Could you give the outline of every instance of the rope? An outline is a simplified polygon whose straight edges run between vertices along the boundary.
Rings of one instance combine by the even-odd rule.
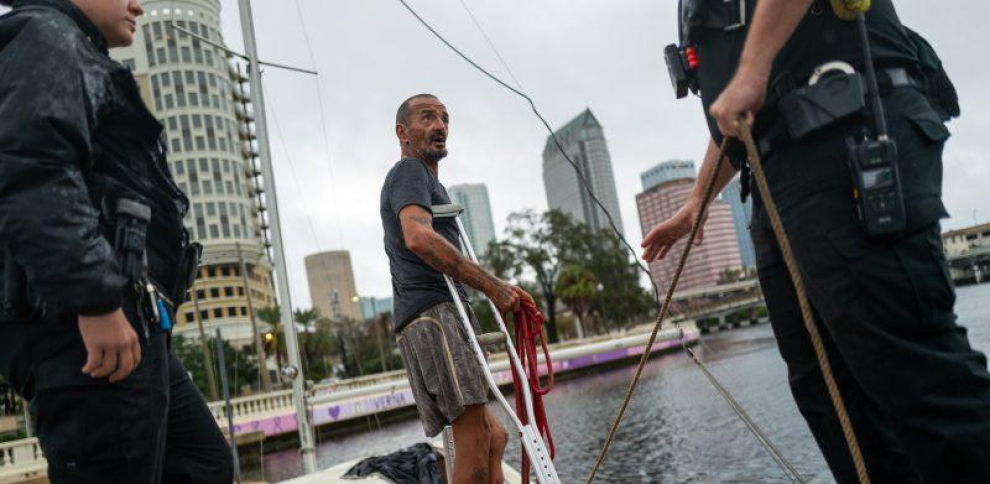
[[[763,447],[767,449],[771,456],[792,482],[804,483],[805,482],[799,473],[770,439],[755,423],[745,410],[735,399],[731,394],[718,380],[710,370],[700,359],[691,348],[685,347],[686,352],[699,367],[719,394],[741,418],[751,432]]]
[[[519,375],[516,371],[515,366],[511,365],[517,417],[524,425],[529,423],[521,385],[528,384],[531,390],[534,416],[536,428],[546,441],[551,461],[554,457],[555,449],[542,397],[550,392],[554,383],[554,372],[545,338],[543,338],[542,328],[545,320],[543,314],[538,311],[534,303],[524,301],[515,316],[516,321],[514,334],[519,356],[525,375]],[[536,342],[539,338],[545,360],[549,380],[544,388],[540,386]],[[530,462],[525,449],[522,449],[521,472],[523,484],[529,484]]]
[[[748,126],[745,120],[741,120],[741,139],[745,143],[748,155],[763,203],[769,216],[774,233],[779,245],[797,295],[804,322],[812,342],[832,402],[835,409],[861,484],[869,484],[870,481],[861,451],[839,389],[834,377],[818,328],[814,321],[802,278],[794,258],[789,241],[785,232],[762,167],[762,162]]]
[[[806,329],[811,340],[834,407],[861,484],[870,484],[865,463],[853,428],[836,382],[819,332],[812,315],[805,288],[763,170],[761,159],[747,123],[741,119],[741,138],[747,148],[747,154],[776,238],[795,288]],[[650,339],[622,404],[597,461],[588,479],[588,484],[592,482],[605,458],[646,363],[656,335],[666,314],[672,296],[710,201],[717,176],[724,161],[728,138],[724,138],[719,149],[718,160],[707,183],[701,207],[693,225]],[[744,410],[718,381],[702,361],[682,342],[686,351],[705,374],[719,393],[729,404],[783,470],[799,482],[804,482],[800,475],[752,420]]]

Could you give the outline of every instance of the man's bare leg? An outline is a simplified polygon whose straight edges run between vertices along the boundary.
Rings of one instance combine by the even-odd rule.
[[[488,415],[484,405],[468,405],[464,411],[452,424],[455,446],[455,463],[453,476],[454,484],[489,484],[491,474],[489,470],[492,438],[490,434]]]
[[[489,462],[490,477],[489,484],[503,484],[504,480],[502,469],[502,461],[504,453],[508,440],[508,434],[501,424],[491,412],[486,409],[485,413],[489,428],[490,441]]]

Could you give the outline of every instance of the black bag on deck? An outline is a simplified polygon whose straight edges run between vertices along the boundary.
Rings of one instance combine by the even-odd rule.
[[[430,445],[421,443],[391,454],[364,459],[348,471],[343,478],[360,478],[369,476],[376,473],[398,484],[438,484],[442,483],[439,463],[436,455]]]

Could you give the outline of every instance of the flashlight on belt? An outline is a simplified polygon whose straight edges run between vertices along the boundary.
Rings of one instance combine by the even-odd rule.
[[[681,48],[676,44],[670,44],[664,48],[664,54],[665,60],[672,85],[675,91],[675,95],[679,99],[686,97],[689,91],[695,94],[698,94],[698,89],[696,71],[699,65],[696,49],[692,47]]]

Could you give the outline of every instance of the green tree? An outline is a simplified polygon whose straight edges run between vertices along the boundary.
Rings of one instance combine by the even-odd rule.
[[[561,300],[569,307],[576,317],[576,323],[579,336],[584,337],[583,320],[590,310],[597,293],[597,280],[594,274],[582,265],[570,263],[561,270],[555,289]]]
[[[574,246],[565,239],[570,235],[574,222],[570,217],[560,211],[551,211],[541,214],[529,210],[510,214],[504,243],[498,245],[498,250],[488,259],[495,265],[500,265],[502,269],[518,278],[532,274],[544,303],[543,309],[547,317],[547,327],[548,337],[551,342],[559,341],[556,317],[556,306],[558,299],[556,288],[557,279],[562,266],[569,256],[567,252]]]
[[[222,340],[222,345],[224,350],[225,366],[229,388],[232,397],[246,395],[245,388],[257,392],[260,387],[259,380],[260,374],[257,359],[252,349],[236,348],[226,340]],[[183,363],[185,369],[191,373],[194,382],[204,396],[209,394],[206,379],[206,373],[201,349],[199,343],[185,338],[180,335],[173,335],[172,340],[172,346],[176,354]],[[209,336],[207,340],[211,349],[215,355],[216,342],[215,338]],[[216,374],[220,375],[218,356],[214,361]]]

